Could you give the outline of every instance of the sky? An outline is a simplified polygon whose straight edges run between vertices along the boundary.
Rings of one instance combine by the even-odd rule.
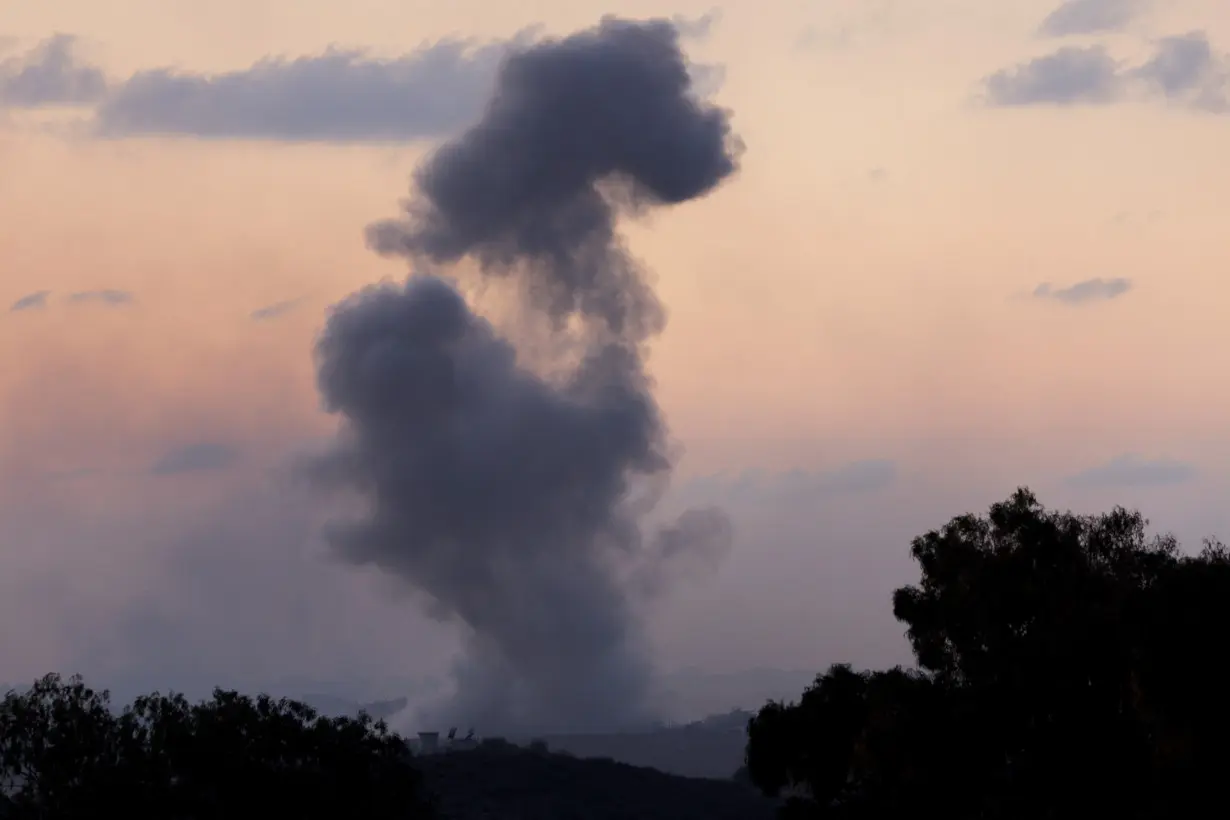
[[[24,680],[54,669],[138,689],[308,681],[396,682],[446,672],[459,638],[394,579],[333,560],[321,543],[322,511],[300,491],[291,463],[333,435],[337,420],[322,410],[311,353],[331,305],[366,283],[404,278],[407,264],[371,253],[363,229],[396,213],[417,163],[480,116],[502,56],[512,47],[594,25],[602,16],[676,16],[698,85],[726,109],[745,147],[737,175],[701,200],[619,223],[628,248],[651,272],[669,318],[648,363],[679,456],[668,504],[721,504],[734,522],[734,547],[721,565],[654,604],[650,627],[660,667],[726,670],[904,663],[909,652],[888,604],[893,589],[918,577],[907,556],[910,538],[1030,485],[1048,506],[1091,512],[1125,504],[1192,546],[1210,534],[1230,538],[1230,385],[1220,376],[1230,356],[1224,227],[1230,217],[1230,7],[1216,0],[787,0],[678,2],[323,0],[43,0],[7,8],[0,37],[0,613],[0,681]]]

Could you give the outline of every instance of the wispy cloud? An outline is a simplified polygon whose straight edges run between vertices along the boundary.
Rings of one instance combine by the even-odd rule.
[[[1133,285],[1128,278],[1114,278],[1110,279],[1092,278],[1061,288],[1054,288],[1048,283],[1043,283],[1037,286],[1032,294],[1035,298],[1056,301],[1071,305],[1080,305],[1114,299],[1128,292]]]
[[[265,321],[277,318],[285,315],[299,306],[303,300],[299,298],[276,302],[251,311],[250,318],[255,321]]]
[[[1227,96],[1230,61],[1214,50],[1205,32],[1196,31],[1157,39],[1153,44],[1153,55],[1143,63],[1133,66],[1114,59],[1103,46],[1065,46],[1052,53],[992,73],[982,81],[982,102],[996,107],[1102,105],[1138,98],[1159,97],[1169,102],[1216,113],[1230,113]]]
[[[239,453],[237,449],[224,443],[208,442],[201,442],[173,449],[166,453],[151,465],[150,472],[158,476],[168,476],[194,472],[220,470],[230,467],[238,461]]]
[[[45,308],[51,292],[48,290],[41,290],[24,295],[13,302],[10,306],[9,312],[17,312]]]
[[[37,108],[53,106],[78,106],[95,104],[107,93],[107,80],[102,70],[94,66],[78,63],[75,54],[76,39],[71,35],[59,33],[47,39],[25,54],[0,62],[0,104],[16,108]]]
[[[70,304],[86,304],[93,303],[116,307],[130,304],[135,301],[134,295],[129,291],[113,289],[100,289],[75,292],[68,295],[67,300]]]
[[[516,41],[479,45],[459,40],[444,40],[393,59],[379,59],[359,50],[331,49],[317,56],[265,59],[241,70],[217,74],[198,74],[165,68],[139,72],[114,88],[98,109],[95,123],[98,134],[113,137],[140,135],[179,135],[203,138],[322,142],[363,142],[408,141],[439,136],[460,129],[479,114],[501,60]]]
[[[681,37],[702,40],[708,38],[712,31],[722,21],[722,10],[716,7],[696,17],[689,17],[679,14],[673,16],[672,21],[679,32]]]
[[[1176,460],[1164,458],[1149,460],[1133,454],[1126,454],[1114,458],[1102,465],[1094,467],[1071,476],[1068,481],[1070,485],[1080,487],[1117,487],[1162,486],[1186,483],[1198,474],[1193,466]]]
[[[944,21],[938,16],[934,4],[909,3],[898,0],[860,0],[854,4],[829,4],[818,21],[804,27],[794,42],[796,50],[808,52],[827,52],[844,51],[869,45],[887,36],[904,35]]]
[[[1054,37],[1094,34],[1120,30],[1141,14],[1148,6],[1147,0],[1066,0],[1046,16],[1037,30],[1041,36]]]

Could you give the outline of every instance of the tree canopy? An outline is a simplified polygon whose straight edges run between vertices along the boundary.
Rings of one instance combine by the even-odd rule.
[[[395,818],[409,820],[431,815],[405,740],[370,718],[325,718],[297,702],[216,690],[210,700],[192,704],[181,695],[146,695],[121,710],[113,709],[108,693],[91,690],[79,677],[66,680],[50,674],[24,692],[9,691],[0,705],[0,783],[8,801],[0,810],[6,818],[65,820],[90,817],[225,818],[236,816]]]
[[[965,515],[912,541],[911,554],[922,572],[918,583],[893,593],[893,615],[905,625],[918,669],[860,672],[839,664],[817,678],[796,703],[769,703],[748,723],[748,774],[764,792],[801,794],[791,809],[820,817],[886,817],[897,811],[934,811],[950,818],[1168,817],[1207,812],[1226,801],[1215,789],[1229,759],[1230,706],[1221,689],[1230,615],[1230,552],[1211,541],[1196,555],[1185,555],[1171,536],[1149,536],[1142,515],[1120,508],[1095,517],[1048,510],[1025,488],[981,516]]]

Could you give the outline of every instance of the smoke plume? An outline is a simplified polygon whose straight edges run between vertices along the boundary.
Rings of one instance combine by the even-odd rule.
[[[617,216],[702,197],[735,172],[740,148],[726,113],[695,93],[676,27],[670,21],[629,22],[607,17],[595,28],[561,39],[543,41],[507,57],[482,120],[421,164],[401,218],[371,226],[368,243],[380,254],[406,257],[415,271],[404,284],[369,286],[333,307],[317,345],[318,383],[327,410],[343,418],[343,430],[322,474],[365,501],[365,517],[332,525],[327,536],[338,555],[351,563],[375,565],[428,596],[434,616],[465,624],[468,652],[456,670],[456,693],[439,720],[465,721],[487,731],[609,729],[645,719],[650,669],[641,605],[681,574],[712,563],[728,548],[731,528],[719,510],[692,510],[656,533],[645,533],[654,493],[671,469],[668,436],[645,369],[646,343],[665,327],[664,309],[616,232]],[[425,272],[442,270],[460,279],[472,271],[516,284],[525,309],[548,320],[551,338],[570,363],[565,372],[542,375],[520,359],[517,348],[471,308],[452,280]]]

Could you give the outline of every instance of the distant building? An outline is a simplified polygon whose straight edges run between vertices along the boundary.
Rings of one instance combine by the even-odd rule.
[[[456,730],[450,731],[449,738],[449,751],[464,751],[478,748],[479,741],[476,739],[474,729],[470,729],[465,737],[456,739],[455,734]]]
[[[412,742],[412,747],[416,754],[435,754],[458,751],[464,751],[478,748],[481,742],[476,736],[472,728],[465,737],[457,737],[457,730],[452,728],[443,739],[439,732],[429,731],[418,732],[417,742]]]

